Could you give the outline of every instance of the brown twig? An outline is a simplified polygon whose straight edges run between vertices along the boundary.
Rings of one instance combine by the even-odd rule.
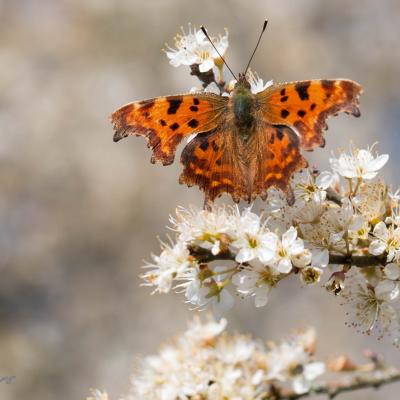
[[[385,259],[381,257],[370,255],[354,255],[350,256],[334,254],[330,254],[329,259],[329,264],[338,265],[350,265],[362,268],[374,266],[381,266],[385,265]],[[191,255],[195,257],[198,261],[202,263],[206,263],[219,260],[230,260],[235,261],[235,256],[228,250],[224,251],[214,256],[209,250],[202,248],[198,246],[191,246],[190,249]]]
[[[331,400],[342,393],[354,391],[367,388],[372,388],[377,389],[384,385],[399,381],[400,381],[400,371],[396,369],[392,369],[387,371],[380,371],[378,370],[374,376],[356,376],[349,382],[333,382],[313,388],[309,391],[302,394],[298,394],[291,392],[282,393],[278,394],[278,397],[274,397],[274,400],[296,400],[318,394],[326,394]]]
[[[217,83],[215,79],[215,76],[212,68],[208,71],[204,72],[200,72],[198,64],[194,64],[190,66],[191,70],[190,74],[197,77],[202,83],[203,88],[206,88],[209,84],[213,82]]]

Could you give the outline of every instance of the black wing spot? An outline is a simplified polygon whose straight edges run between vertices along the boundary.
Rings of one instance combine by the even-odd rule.
[[[196,106],[190,106],[190,110],[194,112],[197,112],[198,111],[198,107]]]
[[[282,102],[286,102],[288,100],[288,96],[284,96],[282,97],[281,97],[280,101]]]
[[[284,109],[282,110],[281,111],[281,117],[283,118],[287,118],[290,113],[288,110]]]
[[[167,111],[168,114],[175,114],[180,107],[181,104],[183,100],[182,98],[176,98],[172,99],[167,99],[167,100],[169,103],[169,107]]]
[[[200,102],[198,98],[193,98],[193,104],[195,105],[199,105]]]
[[[310,83],[308,82],[300,82],[295,85],[295,89],[298,94],[300,99],[303,100],[308,100],[309,98],[308,89],[310,85]]]
[[[213,139],[212,143],[212,147],[215,152],[217,152],[219,149],[219,147]]]
[[[285,96],[286,92],[285,88],[284,88],[280,91],[280,95],[282,96]]]
[[[166,121],[162,119],[161,120],[160,118],[159,123],[161,126],[166,126]]]
[[[306,115],[306,111],[302,110],[300,110],[297,112],[298,116],[303,117]]]
[[[208,141],[205,141],[200,144],[200,148],[204,151],[206,151],[209,145]]]
[[[179,128],[179,124],[175,122],[175,124],[174,122],[171,126],[170,124],[170,129],[174,131],[178,129]]]
[[[315,103],[312,103],[310,107],[310,111],[313,111],[315,109],[316,105]]]
[[[198,120],[194,119],[192,119],[188,122],[188,126],[192,128],[196,128],[199,124]]]

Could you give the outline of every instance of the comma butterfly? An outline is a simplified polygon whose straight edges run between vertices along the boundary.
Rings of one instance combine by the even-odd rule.
[[[176,149],[181,140],[193,134],[198,134],[186,146],[181,155],[181,163],[185,166],[178,182],[190,186],[197,185],[205,192],[206,200],[212,201],[225,192],[229,193],[236,203],[242,199],[250,202],[259,196],[266,200],[268,188],[275,187],[285,192],[289,204],[294,203],[294,196],[289,184],[292,174],[308,165],[299,149],[310,151],[319,146],[324,147],[323,130],[327,129],[326,118],[344,111],[356,117],[360,116],[358,98],[363,88],[354,81],[341,79],[327,80],[314,80],[275,84],[256,94],[252,93],[246,73],[240,75],[230,96],[224,96],[203,92],[154,98],[128,104],[114,112],[111,117],[115,131],[114,142],[130,135],[144,136],[153,152],[151,162],[161,162],[164,166],[173,163]]]

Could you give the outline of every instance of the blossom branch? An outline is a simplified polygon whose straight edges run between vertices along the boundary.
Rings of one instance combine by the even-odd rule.
[[[400,370],[396,369],[390,369],[386,371],[378,371],[376,376],[356,376],[350,381],[326,383],[326,385],[318,386],[305,393],[299,394],[293,392],[277,394],[272,400],[296,400],[318,394],[324,394],[328,395],[330,399],[333,399],[340,394],[346,392],[350,392],[362,389],[370,388],[379,389],[381,386],[400,381]],[[267,398],[271,400],[271,397]]]
[[[263,400],[297,400],[316,395],[327,395],[331,400],[342,393],[371,388],[377,389],[384,385],[400,381],[400,370],[387,364],[378,354],[368,351],[363,354],[371,361],[364,364],[357,364],[343,354],[330,361],[324,361],[318,357],[316,350],[316,332],[311,328],[296,331],[279,342],[264,342],[249,335],[237,333],[231,334],[225,331],[227,322],[224,318],[217,321],[210,319],[204,323],[197,317],[190,324],[187,330],[166,343],[161,352],[138,360],[129,395],[120,400],[149,398],[226,399],[242,398],[244,392],[248,398]],[[109,400],[107,393],[96,390],[87,400]]]
[[[367,255],[350,255],[352,256],[333,254],[329,254],[329,264],[338,265],[350,265],[362,268],[374,266],[380,266],[385,265],[385,259],[379,256]],[[228,250],[223,251],[216,255],[212,254],[210,250],[197,246],[191,246],[189,250],[192,256],[196,258],[200,263],[206,263],[221,260],[230,260],[235,261],[235,255]]]
[[[205,72],[200,72],[199,65],[200,64],[192,64],[190,67],[192,76],[196,76],[202,83],[203,88],[205,88],[210,84],[214,82],[218,85],[218,83],[216,82],[214,73],[212,69],[209,70]]]

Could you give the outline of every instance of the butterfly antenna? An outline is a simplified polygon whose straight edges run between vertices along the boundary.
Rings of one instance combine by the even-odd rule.
[[[258,39],[257,43],[253,52],[250,58],[244,73],[245,76],[247,72],[251,62],[255,54],[261,40],[263,34],[267,26],[268,22],[268,20],[265,20],[263,26],[261,33]]]
[[[204,26],[199,27],[209,41],[213,47],[216,51],[219,56],[230,72],[237,81],[237,79],[235,75],[229,66],[226,62],[225,60],[216,47],[209,36]]]

